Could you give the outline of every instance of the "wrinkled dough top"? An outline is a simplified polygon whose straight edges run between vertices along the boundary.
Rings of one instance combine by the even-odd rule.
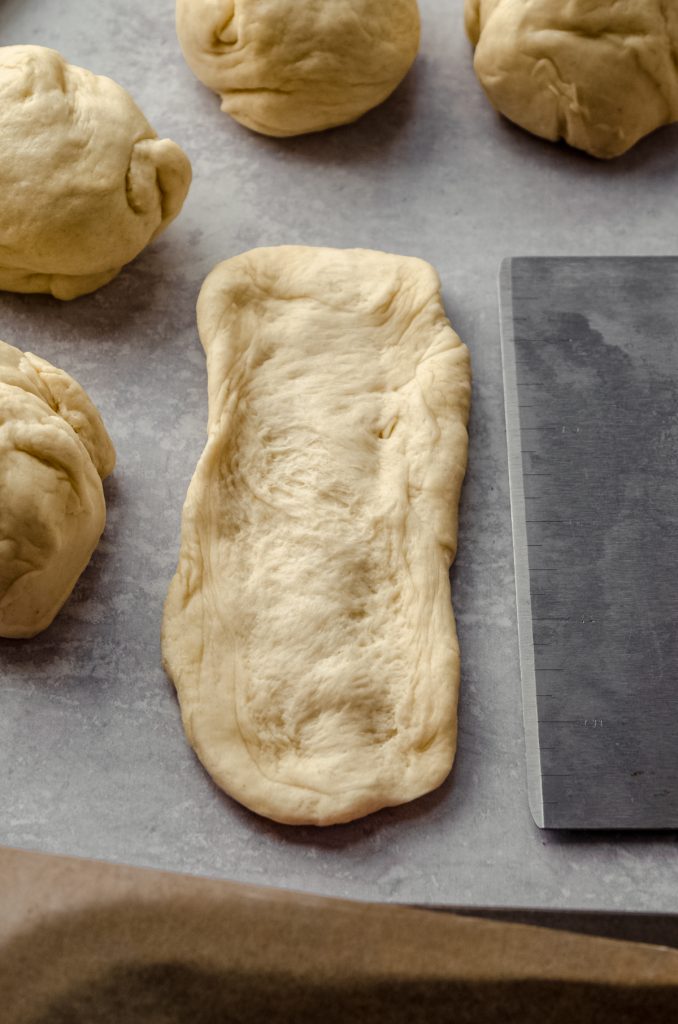
[[[187,157],[173,141],[160,140],[125,90],[111,80],[66,63],[56,51],[37,46],[0,47],[0,286],[12,290],[51,291],[49,278],[89,278],[117,272],[178,214],[190,184],[191,171]]]
[[[46,361],[0,341],[0,636],[31,636],[48,626],[62,605],[89,558],[104,526],[105,510],[101,479],[114,469],[115,457],[114,447],[91,400],[75,380]]]
[[[209,439],[191,484],[184,509],[180,562],[167,602],[163,631],[165,664],[177,686],[188,736],[216,782],[248,806],[281,822],[323,824],[349,820],[383,806],[405,802],[439,785],[453,762],[459,666],[447,571],[456,547],[458,498],[466,462],[466,427],[470,390],[468,353],[451,328],[442,308],[436,271],[420,260],[361,250],[341,251],[291,246],[256,250],[221,264],[207,277],[197,305],[200,334],[207,356],[209,387]]]
[[[465,14],[467,31],[476,48],[474,65],[480,81],[495,107],[516,123],[538,135],[553,140],[560,138],[598,157],[609,158],[622,154],[643,136],[665,124],[678,120],[678,6],[671,0],[617,0],[613,4],[587,0],[466,0]]]
[[[187,63],[204,83],[222,96],[222,108],[246,126],[266,134],[283,136],[315,131],[354,120],[386,98],[405,76],[416,56],[419,43],[419,14],[416,0],[391,0],[387,3],[376,3],[372,0],[226,0],[177,0],[177,31]]]

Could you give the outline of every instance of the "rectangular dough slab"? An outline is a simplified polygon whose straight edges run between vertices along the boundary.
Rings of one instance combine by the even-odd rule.
[[[208,772],[227,793],[257,812],[284,823],[325,825],[348,821],[384,807],[406,802],[437,787],[449,773],[455,752],[459,657],[447,574],[456,550],[458,501],[466,465],[470,378],[469,354],[444,316],[437,273],[421,260],[368,251],[289,247],[257,249],[219,264],[205,280],[198,303],[198,327],[207,358],[209,382],[209,437],[185,499],[179,564],[166,601],[162,640],[164,664],[177,689],[187,736]]]

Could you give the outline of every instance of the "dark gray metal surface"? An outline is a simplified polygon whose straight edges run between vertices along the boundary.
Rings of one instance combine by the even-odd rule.
[[[625,941],[665,946],[678,949],[678,914],[613,913],[537,910],[487,907],[432,907],[426,905],[425,909],[433,909],[472,917],[517,924],[524,924],[574,933]]]
[[[538,825],[548,828],[678,828],[678,258],[517,258],[503,262],[501,274],[502,342],[521,659],[531,809]]]

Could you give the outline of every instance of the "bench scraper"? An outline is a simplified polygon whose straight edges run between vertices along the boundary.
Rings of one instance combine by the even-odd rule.
[[[678,829],[678,257],[536,258],[505,259],[500,274],[502,349],[521,668],[531,811],[539,827],[567,829]]]

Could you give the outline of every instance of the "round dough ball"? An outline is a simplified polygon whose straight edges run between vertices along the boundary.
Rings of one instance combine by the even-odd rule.
[[[665,124],[678,120],[678,5],[661,0],[622,0],[612,3],[581,0],[466,0],[466,29],[475,48],[474,68],[492,104],[505,116],[532,133],[554,141],[561,138],[599,158],[610,158],[622,154],[648,133]]]
[[[109,281],[178,215],[190,185],[191,170],[188,158],[173,141],[160,140],[126,91],[111,80],[66,63],[56,51],[38,46],[10,46],[0,48],[0,289],[23,292],[48,292],[61,299],[70,299],[92,291]]]
[[[43,360],[0,341],[0,551],[0,637],[32,637],[50,625],[88,563],[104,528],[106,515],[102,481],[114,468],[116,453],[97,410],[81,386],[72,377]]]
[[[251,129],[272,136],[289,136],[317,131],[353,121],[386,99],[402,80],[416,57],[419,44],[419,16],[417,0],[244,0],[177,0],[177,32],[187,63],[202,82],[221,95],[223,110]]]

